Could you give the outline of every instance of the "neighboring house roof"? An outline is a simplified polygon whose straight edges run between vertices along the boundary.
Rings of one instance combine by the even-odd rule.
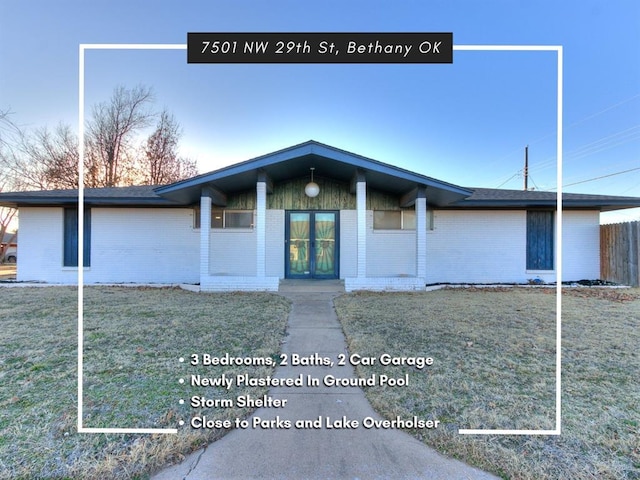
[[[316,142],[310,141],[304,143],[165,186],[140,186],[84,189],[84,197],[87,204],[98,206],[184,206],[198,203],[204,188],[224,195],[229,193],[253,190],[259,175],[274,183],[294,178],[309,176],[311,166],[316,176],[351,182],[359,172],[364,174],[368,187],[400,196],[409,195],[418,187],[426,187],[427,202],[440,208],[476,209],[513,208],[552,208],[556,206],[557,192],[508,190],[462,187]],[[0,207],[71,205],[77,203],[78,195],[77,190],[51,190],[47,191],[0,193]],[[563,193],[563,208],[607,211],[640,206],[640,198],[597,195]]]

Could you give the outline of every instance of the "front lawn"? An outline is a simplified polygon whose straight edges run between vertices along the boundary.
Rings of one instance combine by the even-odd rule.
[[[188,364],[189,356],[194,353],[214,356],[269,357],[279,353],[289,308],[287,300],[272,294],[198,294],[175,289],[94,287],[85,289],[84,352],[84,427],[115,428],[179,428],[178,435],[77,434],[77,289],[68,287],[0,288],[0,478],[16,479],[47,478],[117,479],[139,478],[159,466],[182,459],[184,455],[212,441],[226,432],[220,429],[194,430],[188,426],[190,416],[199,411],[188,405],[191,395],[205,395],[210,398],[233,398],[246,393],[234,388],[194,387],[178,384],[178,377],[200,373],[209,377],[242,373],[263,377],[272,370],[265,367],[194,367]],[[233,407],[199,409],[210,420],[247,416],[249,410]],[[251,388],[251,395],[266,394],[266,389]],[[181,418],[187,423],[183,428],[177,424]],[[184,357],[188,360],[181,364],[178,357]],[[186,404],[177,403],[182,397]]]
[[[442,452],[510,479],[640,479],[640,388],[636,373],[640,370],[640,290],[566,289],[563,300],[562,436],[461,436],[457,429],[553,429],[555,425],[555,293],[552,289],[511,289],[455,289],[421,293],[363,293],[340,296],[335,303],[349,342],[349,352],[378,358],[383,353],[396,357],[433,357],[434,364],[421,370],[411,367],[374,365],[357,367],[359,376],[381,373],[394,377],[410,374],[409,387],[368,388],[365,392],[376,410],[391,419],[416,417],[441,420],[438,429],[409,432]],[[198,411],[177,401],[197,394],[218,399],[233,398],[249,392],[213,387],[192,387],[177,383],[178,377],[198,373],[211,377],[244,373],[260,377],[269,373],[266,367],[194,367],[177,360],[193,353],[245,357],[275,357],[280,349],[290,304],[274,294],[196,294],[176,289],[91,287],[85,289],[84,427],[179,428],[178,435],[77,434],[76,429],[77,357],[76,288],[0,288],[0,478],[144,478],[151,471],[224,435],[223,429],[195,430],[178,424]],[[202,409],[210,420],[248,416],[250,411],[233,407]],[[250,394],[257,396],[265,392],[253,387]]]
[[[397,366],[359,366],[356,373],[365,378],[374,373],[393,376],[410,375],[410,386],[398,388],[370,387],[365,392],[377,412],[387,417],[437,419],[441,421],[439,429],[411,432],[427,444],[447,454],[509,479],[640,479],[640,349],[640,290],[565,289],[563,297],[562,402],[562,436],[460,435],[458,429],[554,430],[555,426],[555,289],[510,289],[452,289],[420,293],[365,293],[341,296],[335,303],[351,352],[376,358],[385,353],[395,356],[425,356],[434,358],[434,365],[421,369]]]

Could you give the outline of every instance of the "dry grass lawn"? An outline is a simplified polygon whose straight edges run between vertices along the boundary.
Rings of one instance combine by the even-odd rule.
[[[184,455],[223,435],[221,430],[193,430],[189,427],[178,427],[178,419],[188,420],[198,412],[187,404],[190,396],[196,394],[214,398],[232,398],[249,392],[179,385],[178,376],[199,373],[212,377],[222,374],[249,373],[258,377],[271,372],[264,367],[194,367],[177,361],[194,353],[208,353],[215,356],[275,356],[279,353],[289,307],[288,301],[273,294],[197,294],[175,289],[85,288],[84,426],[115,428],[179,428],[178,435],[78,434],[76,429],[77,407],[77,292],[75,288],[49,287],[45,288],[0,288],[0,472],[1,479],[63,478],[94,479],[116,478],[121,479],[144,478],[147,473],[169,462],[181,460]],[[234,408],[202,409],[209,419],[245,417],[249,410]],[[180,397],[188,401],[183,405],[177,404]]]
[[[434,358],[434,364],[422,370],[408,367],[361,366],[356,370],[361,377],[380,372],[395,376],[410,373],[410,386],[402,388],[368,388],[366,393],[375,410],[388,417],[439,419],[442,423],[439,429],[412,433],[440,451],[509,479],[640,479],[640,353],[640,290],[566,289],[563,296],[562,403],[562,436],[467,436],[458,434],[458,429],[555,429],[555,289],[451,289],[413,294],[391,293],[365,293],[342,296],[336,300],[336,308],[346,334],[351,352],[376,357],[383,353],[399,356],[426,356]]]
[[[392,376],[411,375],[408,388],[369,388],[366,392],[376,411],[389,417],[439,419],[439,429],[410,432],[443,452],[509,479],[640,479],[640,388],[637,373],[640,369],[640,290],[566,289],[563,301],[563,387],[562,436],[461,436],[457,429],[553,429],[555,425],[555,291],[543,289],[453,289],[413,294],[368,293],[345,295],[335,301],[352,352],[365,356],[433,356],[435,364],[422,370],[408,367],[358,367],[358,374],[384,373]],[[180,406],[176,400],[196,394],[214,398],[232,398],[250,392],[179,385],[177,377],[199,372],[207,376],[242,373],[260,377],[270,373],[267,368],[193,367],[176,359],[196,352],[217,355],[275,357],[279,351],[290,304],[273,294],[196,294],[175,289],[96,288],[85,289],[84,427],[171,428],[197,412],[187,404]],[[223,435],[225,431],[180,428],[178,435],[135,435],[77,434],[76,429],[76,317],[76,290],[72,288],[0,288],[0,478],[17,479],[46,478],[144,478],[160,465],[181,460],[184,455]],[[237,418],[250,413],[236,408],[216,408],[205,411],[208,418]]]

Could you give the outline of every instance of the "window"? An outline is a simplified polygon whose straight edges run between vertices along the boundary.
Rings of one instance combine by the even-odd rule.
[[[526,266],[527,270],[553,270],[554,266],[554,211],[527,211],[527,251]]]
[[[374,230],[415,230],[416,224],[415,210],[397,210],[395,211],[374,211]]]
[[[211,224],[210,228],[217,229],[251,229],[254,225],[254,214],[253,210],[234,210],[212,209],[211,216]],[[199,229],[200,227],[200,208],[196,207],[194,210],[194,228]]]
[[[64,220],[63,259],[63,266],[68,267],[78,267],[78,210],[76,207],[64,208]],[[83,230],[84,234],[83,243],[83,263],[84,267],[90,267],[91,237],[91,210],[85,207],[84,214],[84,223]]]
[[[253,211],[213,210],[212,213],[212,228],[245,228],[243,229],[253,228]]]
[[[213,210],[212,208],[211,217],[211,228],[224,228],[224,211],[222,210]]]

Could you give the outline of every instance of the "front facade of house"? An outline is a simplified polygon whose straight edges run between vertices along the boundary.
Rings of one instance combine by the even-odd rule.
[[[84,283],[175,283],[199,284],[202,291],[233,290],[277,290],[281,279],[343,279],[346,290],[420,290],[433,283],[524,283],[534,278],[553,283],[557,277],[557,221],[555,193],[468,189],[443,182],[315,142],[306,143],[164,187],[130,187],[86,190],[84,217]],[[0,204],[20,208],[20,255],[17,280],[72,284],[78,281],[78,230],[77,193],[72,191],[0,193]],[[563,280],[599,279],[599,213],[604,210],[640,206],[640,199],[583,195],[564,195],[562,228]],[[313,198],[304,193],[312,174],[320,192]]]

